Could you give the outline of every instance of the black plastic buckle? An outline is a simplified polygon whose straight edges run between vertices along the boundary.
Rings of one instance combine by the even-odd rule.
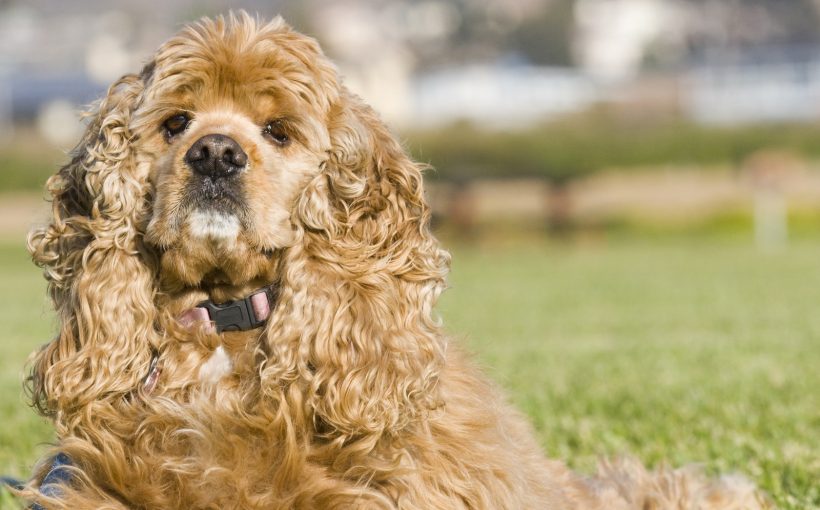
[[[265,318],[261,320],[255,316],[251,300],[251,297],[260,293],[265,293],[269,306],[272,310],[274,300],[272,295],[273,291],[270,289],[264,289],[253,293],[243,299],[217,304],[209,300],[201,302],[197,306],[207,309],[211,320],[214,324],[218,334],[224,331],[245,331],[261,327],[266,322]]]

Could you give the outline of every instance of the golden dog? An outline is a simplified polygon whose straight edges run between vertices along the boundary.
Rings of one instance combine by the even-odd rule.
[[[433,307],[444,287],[450,258],[430,232],[421,172],[371,109],[341,85],[337,73],[313,40],[293,31],[280,18],[265,24],[243,13],[192,24],[163,45],[142,72],[122,77],[97,106],[70,163],[49,180],[54,211],[49,225],[30,234],[30,253],[44,270],[60,322],[59,336],[36,355],[29,385],[38,410],[54,419],[62,476],[54,477],[52,454],[21,494],[44,508],[240,509],[343,508],[424,509],[713,509],[762,508],[767,504],[750,484],[733,479],[709,480],[690,470],[649,472],[632,460],[605,464],[595,476],[585,477],[542,455],[528,425],[444,335]]]

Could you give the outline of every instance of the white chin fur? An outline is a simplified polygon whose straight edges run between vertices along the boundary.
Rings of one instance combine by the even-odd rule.
[[[191,213],[188,219],[188,224],[192,237],[197,238],[206,238],[222,240],[233,240],[238,236],[240,227],[239,221],[236,216],[219,212],[197,209]]]

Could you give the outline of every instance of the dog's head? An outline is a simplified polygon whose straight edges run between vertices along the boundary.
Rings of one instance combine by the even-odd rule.
[[[288,373],[310,383],[313,404],[327,422],[352,431],[364,424],[403,419],[397,408],[420,397],[435,381],[435,364],[442,358],[432,306],[442,288],[449,258],[428,231],[429,211],[422,194],[421,167],[412,161],[370,108],[340,85],[335,70],[313,40],[291,30],[280,18],[265,25],[243,13],[193,24],[163,45],[142,72],[119,79],[95,110],[71,162],[52,177],[53,217],[49,225],[32,233],[29,242],[33,257],[44,269],[61,322],[59,337],[38,354],[34,368],[35,402],[47,412],[75,410],[119,402],[140,383],[155,353],[175,349],[173,314],[207,296],[217,301],[239,297],[248,290],[278,281],[281,301],[266,328],[261,352],[274,353],[263,364],[272,379]],[[339,395],[339,386],[358,391]]]
[[[334,71],[313,40],[293,32],[280,20],[261,26],[246,16],[227,21],[205,22],[189,28],[163,45],[139,78],[143,88],[128,126],[132,133],[135,157],[144,163],[151,205],[145,240],[162,253],[161,279],[168,287],[237,284],[257,278],[269,278],[272,254],[296,242],[300,225],[292,213],[298,197],[327,164],[333,149],[331,123],[341,110],[341,92]]]

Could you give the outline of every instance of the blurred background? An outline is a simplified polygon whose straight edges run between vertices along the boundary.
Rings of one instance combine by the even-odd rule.
[[[23,211],[13,194],[36,191],[79,137],[78,112],[120,75],[139,69],[155,48],[186,21],[240,7],[268,18],[279,13],[300,30],[316,37],[340,68],[348,85],[378,109],[418,158],[434,165],[429,193],[441,225],[462,236],[489,234],[500,228],[556,235],[601,234],[620,229],[682,230],[714,227],[749,231],[760,249],[775,249],[787,242],[790,229],[820,227],[820,177],[814,161],[820,153],[820,14],[815,0],[583,0],[255,1],[0,1],[0,5],[0,192],[14,211]],[[4,225],[20,221],[16,214],[2,214]]]
[[[50,427],[27,409],[19,388],[26,356],[56,331],[42,280],[23,249],[26,229],[46,217],[43,183],[64,161],[83,129],[78,113],[123,73],[138,71],[159,44],[188,21],[240,7],[267,18],[280,13],[300,31],[316,37],[339,68],[348,85],[379,111],[417,159],[434,167],[425,177],[436,230],[454,254],[451,288],[439,306],[448,326],[531,417],[548,453],[589,472],[600,455],[635,454],[650,464],[702,462],[709,472],[742,471],[771,494],[781,508],[820,508],[820,313],[820,59],[820,0],[380,0],[230,1],[0,0],[0,281],[5,287],[0,303],[0,469],[24,477],[50,438]]]

